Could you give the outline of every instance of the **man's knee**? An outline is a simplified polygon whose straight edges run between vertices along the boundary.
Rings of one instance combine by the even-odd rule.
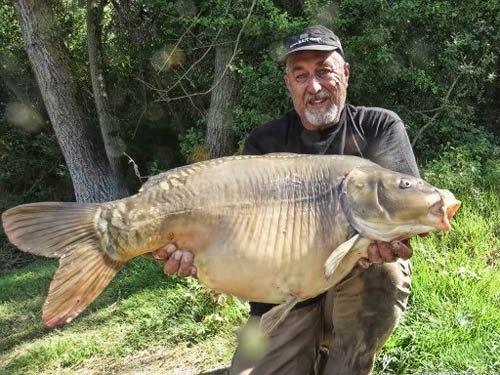
[[[396,262],[370,266],[369,270],[355,269],[345,280],[332,290],[327,298],[326,308],[330,309],[332,330],[329,342],[329,356],[326,365],[325,374],[333,373],[346,374],[352,373],[367,374],[371,372],[376,352],[380,349],[393,331],[406,307],[410,286],[411,269],[409,262],[400,260]]]
[[[259,375],[272,374],[302,375],[312,373],[322,335],[321,302],[316,304],[292,310],[281,325],[268,337],[263,337],[258,330],[259,318],[252,316],[247,324],[242,330],[239,336],[238,347],[232,361],[231,374],[246,374],[250,373]]]
[[[377,266],[373,266],[362,274],[364,290],[362,294],[363,308],[378,315],[383,318],[386,314],[388,319],[399,318],[406,309],[411,283],[411,266],[409,261],[399,260],[397,262],[387,263]]]
[[[352,306],[342,306],[341,301],[334,300],[334,312],[337,304],[337,320],[335,315],[333,322],[334,332],[343,331],[348,335],[349,327],[344,324],[351,323],[360,330],[359,338],[362,342],[357,344],[369,350],[379,350],[385,342],[396,326],[406,308],[411,284],[411,267],[409,261],[398,260],[400,261],[371,266],[368,270],[361,270],[359,275],[361,287],[358,301]],[[345,316],[344,307],[349,313],[350,317]]]

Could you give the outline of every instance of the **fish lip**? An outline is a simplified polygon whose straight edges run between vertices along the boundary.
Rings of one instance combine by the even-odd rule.
[[[433,217],[437,218],[438,222],[438,230],[450,231],[451,225],[450,221],[454,216],[461,205],[461,201],[457,200],[450,192],[446,191],[439,191],[440,199],[430,207],[430,212]]]
[[[447,226],[451,229],[451,226],[450,221],[454,216],[461,205],[461,201],[455,200],[455,202],[449,204],[445,207],[443,207],[443,211],[444,213],[443,217],[445,222]]]

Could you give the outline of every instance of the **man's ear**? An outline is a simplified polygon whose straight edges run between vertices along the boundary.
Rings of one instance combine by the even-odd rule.
[[[345,62],[344,65],[344,72],[346,79],[347,82],[349,80],[350,72],[350,66],[348,62]]]
[[[285,73],[283,77],[284,82],[288,90],[290,91],[290,81],[288,75]]]

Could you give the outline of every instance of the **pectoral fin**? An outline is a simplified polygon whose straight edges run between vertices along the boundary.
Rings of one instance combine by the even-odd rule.
[[[358,233],[351,238],[343,243],[335,249],[333,251],[326,261],[324,267],[325,277],[328,278],[332,276],[339,265],[349,251],[353,251],[367,247],[372,240],[362,237]]]
[[[284,320],[293,307],[295,306],[299,299],[296,295],[292,295],[283,303],[274,307],[270,310],[262,315],[260,322],[260,328],[263,333],[269,336]]]

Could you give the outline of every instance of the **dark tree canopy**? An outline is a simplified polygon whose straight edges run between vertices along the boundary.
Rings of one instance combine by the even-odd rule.
[[[146,176],[188,162],[238,151],[245,137],[252,128],[280,115],[292,106],[282,80],[283,68],[276,62],[284,37],[308,24],[322,23],[330,27],[341,37],[351,70],[348,100],[357,105],[379,106],[395,110],[405,121],[419,162],[423,164],[447,154],[459,155],[455,159],[473,160],[479,178],[495,180],[498,176],[499,99],[500,5],[496,2],[413,1],[347,0],[336,2],[306,1],[156,1],[14,1],[17,13],[10,1],[0,0],[0,61],[1,109],[6,115],[1,123],[2,141],[0,148],[6,171],[0,174],[0,190],[7,196],[26,201],[42,195],[49,185],[72,179],[77,200],[100,200],[125,193],[119,182],[124,181],[132,193],[144,182],[136,175]],[[41,181],[23,181],[12,176],[23,175],[27,165],[38,165],[41,170],[53,170],[54,163],[58,165],[57,179],[52,173],[41,173]],[[12,145],[21,143],[30,151],[38,143],[46,148],[33,154],[14,155]],[[120,165],[126,153],[136,164]],[[52,137],[58,138],[59,146],[43,143]],[[13,162],[12,157],[24,158],[22,162]],[[42,20],[32,14],[42,11]],[[52,76],[60,81],[43,79]]]

